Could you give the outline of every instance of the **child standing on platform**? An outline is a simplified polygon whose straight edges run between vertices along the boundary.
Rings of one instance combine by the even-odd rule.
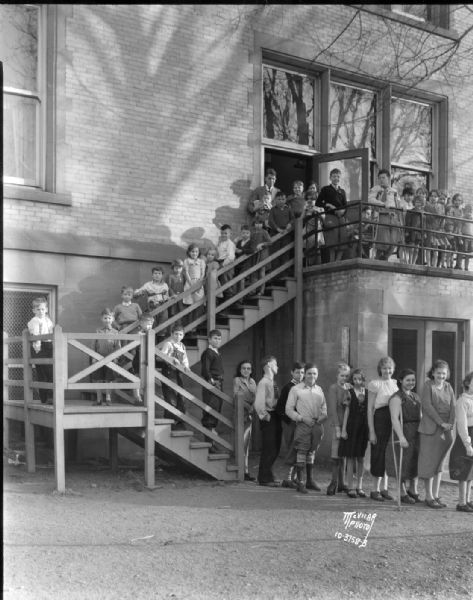
[[[224,374],[223,362],[219,350],[222,340],[221,330],[215,329],[208,332],[208,348],[204,350],[201,356],[201,376],[204,379],[218,390],[222,391]],[[221,413],[222,403],[222,399],[203,387],[202,398],[203,402],[215,411]],[[204,410],[202,417],[201,422],[204,427],[211,430],[215,435],[218,423],[218,419]],[[212,444],[209,453],[216,453],[219,451],[211,437],[206,440]]]
[[[121,290],[121,296],[122,302],[114,307],[113,311],[114,317],[114,325],[118,330],[122,330],[125,327],[138,321],[142,314],[141,307],[136,303],[132,302],[134,291],[133,287],[129,286],[123,286]]]
[[[349,392],[349,397],[346,401],[338,456],[346,458],[347,468],[347,484],[348,488],[347,495],[352,498],[361,497],[366,497],[366,493],[362,490],[362,485],[364,466],[363,467],[364,458],[367,448],[369,435],[367,415],[368,392],[365,386],[365,377],[362,369],[355,369],[351,375],[350,382],[352,386]],[[354,479],[355,462],[357,483],[354,488]]]
[[[27,327],[30,334],[35,335],[52,334],[54,327],[53,323],[48,315],[48,305],[45,297],[38,297],[33,300],[32,305],[32,309],[35,316],[28,322]],[[52,358],[53,354],[52,342],[49,340],[36,340],[32,344],[33,353],[32,358],[43,359]],[[53,365],[39,364],[35,365],[37,376],[39,382],[53,382]],[[44,389],[39,389],[39,396],[42,404],[53,404],[52,395],[52,391]]]
[[[102,310],[101,315],[102,327],[97,329],[96,333],[114,336],[118,335],[118,331],[113,326],[114,318],[113,311],[107,307]],[[96,339],[94,345],[94,350],[104,357],[114,352],[120,348],[120,343],[118,339]],[[114,372],[109,367],[104,365],[92,373],[92,378],[94,382],[99,383],[112,382],[115,378]],[[102,405],[102,391],[97,389],[97,400],[92,404],[95,406]],[[105,405],[111,405],[111,391],[105,388]]]
[[[305,207],[306,199],[304,195],[304,185],[301,180],[297,180],[293,182],[293,192],[287,199],[287,203],[292,212],[293,216],[297,219],[303,215]]]
[[[272,207],[269,214],[268,223],[270,231],[270,235],[274,236],[279,233],[283,233],[288,231],[291,229],[294,219],[294,215],[291,209],[286,202],[286,195],[282,192],[277,192],[275,200],[275,206]]]
[[[349,400],[349,390],[351,386],[346,382],[350,374],[350,368],[348,364],[340,361],[337,365],[337,371],[336,382],[329,387],[328,396],[328,413],[332,428],[331,458],[332,462],[332,474],[331,481],[327,489],[327,495],[333,495],[337,492],[346,492],[348,489],[344,481],[345,475],[345,460],[339,456],[339,446],[341,435],[346,402]]]
[[[169,289],[167,284],[163,279],[163,269],[159,266],[152,267],[152,280],[147,282],[142,286],[134,291],[134,296],[147,295],[147,300],[148,310],[152,311],[169,300]],[[155,315],[155,325],[157,326],[164,322],[168,319],[168,311],[167,309]]]

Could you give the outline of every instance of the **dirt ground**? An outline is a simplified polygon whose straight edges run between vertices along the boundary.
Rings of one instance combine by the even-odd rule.
[[[163,464],[157,470],[157,489],[149,490],[144,487],[142,464],[122,464],[115,475],[100,461],[69,465],[66,475],[67,494],[54,493],[54,471],[45,461],[34,474],[27,474],[23,464],[13,465],[4,454],[4,600],[49,599],[206,599],[322,599],[473,599],[473,515],[456,512],[457,486],[443,483],[441,493],[449,508],[435,511],[420,505],[398,508],[395,502],[378,503],[367,499],[351,500],[341,493],[329,498],[325,493],[330,473],[319,468],[317,478],[324,491],[302,495],[292,490],[265,488],[252,483],[222,484]],[[360,511],[359,522],[376,513],[364,548],[354,542],[360,530],[344,527],[343,516],[345,511]],[[284,467],[278,460],[276,471],[281,478],[285,473]],[[256,475],[258,456],[252,458],[251,472]],[[370,491],[368,477],[364,489]],[[353,533],[353,541],[344,537]]]

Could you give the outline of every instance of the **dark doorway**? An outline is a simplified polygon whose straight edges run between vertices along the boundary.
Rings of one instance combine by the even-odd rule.
[[[303,155],[265,148],[265,162],[264,169],[265,173],[268,168],[272,168],[276,171],[277,175],[276,187],[280,189],[287,195],[292,194],[292,185],[295,180],[301,180],[304,184],[304,189],[307,189],[311,176],[311,157]]]

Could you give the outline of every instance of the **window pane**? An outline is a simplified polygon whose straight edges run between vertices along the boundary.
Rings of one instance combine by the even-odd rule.
[[[391,167],[392,185],[401,193],[407,183],[416,190],[421,187],[422,187],[428,190],[430,187],[428,174],[414,171],[409,171],[411,170],[395,167]]]
[[[314,94],[314,80],[306,76],[285,71],[273,67],[263,66],[263,103],[264,107],[263,122],[263,133],[264,137],[276,140],[288,141],[307,146],[314,146],[313,118]]]
[[[4,162],[4,177],[18,179],[17,183],[21,183],[33,185],[37,184],[36,177],[37,168],[36,161],[37,137],[37,110],[40,102],[36,99],[8,94],[4,94],[4,146],[3,150]]]
[[[338,84],[331,84],[330,96],[331,152],[368,147],[371,152],[371,158],[376,158],[376,97],[375,92]]]
[[[426,21],[428,16],[427,5],[417,4],[413,5],[409,4],[408,5],[398,4],[394,4],[390,6],[392,10],[401,14],[404,14],[413,18],[420,21]]]
[[[392,99],[391,106],[391,163],[407,165],[421,169],[429,169],[432,162],[432,108],[428,105],[401,99]]]
[[[0,9],[0,59],[4,64],[4,85],[34,92],[37,90],[38,44],[38,25],[39,7],[35,6],[15,5],[9,5],[1,4]]]

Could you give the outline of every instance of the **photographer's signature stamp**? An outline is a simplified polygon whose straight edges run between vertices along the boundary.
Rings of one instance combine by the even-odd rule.
[[[372,528],[377,515],[376,513],[368,513],[360,511],[343,512],[343,521],[344,531],[335,531],[335,538],[348,543],[353,544],[359,548],[364,548],[367,544],[367,540]]]

